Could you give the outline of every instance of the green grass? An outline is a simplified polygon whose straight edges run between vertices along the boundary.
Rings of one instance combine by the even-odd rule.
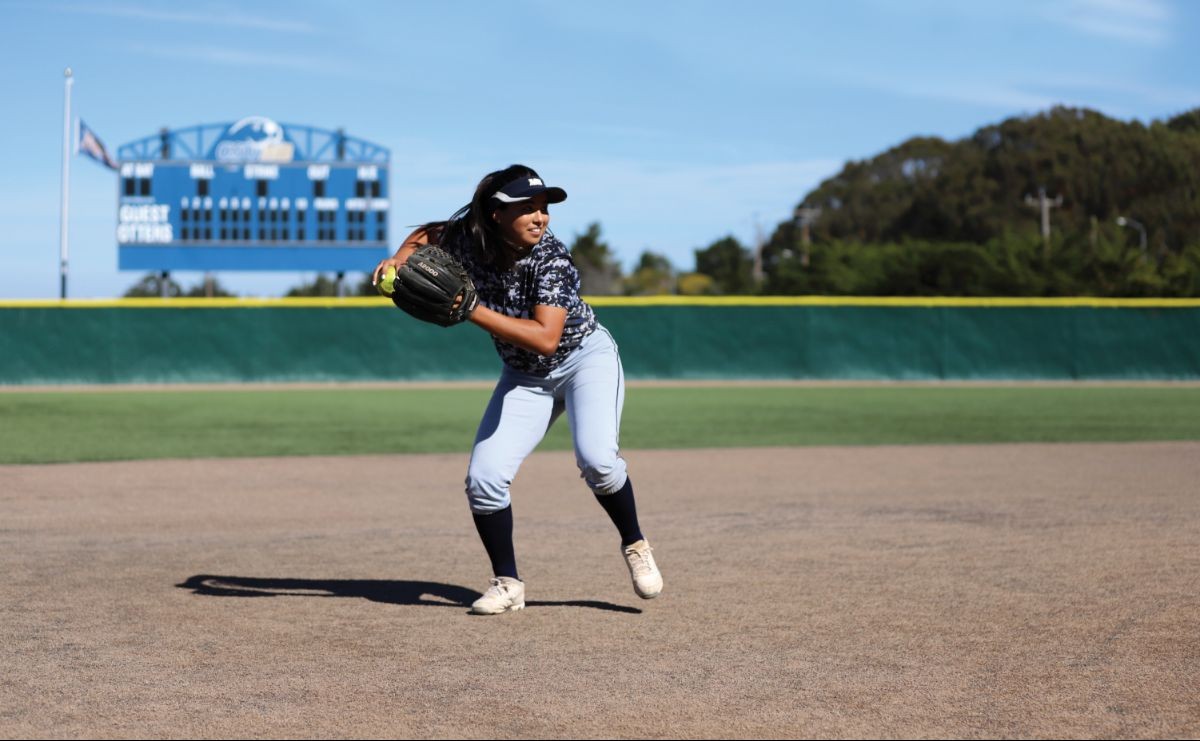
[[[1126,441],[1200,439],[1200,387],[1041,386],[738,387],[641,387],[628,390],[621,441],[624,448],[647,448],[1017,442]],[[34,463],[157,458],[445,452],[467,452],[490,391],[477,389],[414,389],[369,389],[106,392],[13,392],[0,394],[0,463]],[[541,449],[567,449],[571,445],[565,419],[558,422]]]

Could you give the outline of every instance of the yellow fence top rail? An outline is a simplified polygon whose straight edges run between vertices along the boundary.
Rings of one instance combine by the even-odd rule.
[[[584,298],[595,307],[686,306],[835,306],[880,307],[1068,307],[1127,308],[1200,308],[1200,299],[1192,298],[1002,297],[872,297],[850,296],[719,296],[701,297],[672,295],[638,297],[616,296],[592,296]],[[0,309],[30,308],[92,309],[101,308],[159,309],[274,308],[363,308],[391,306],[385,297],[320,298],[168,298],[72,299],[18,299],[0,300]]]

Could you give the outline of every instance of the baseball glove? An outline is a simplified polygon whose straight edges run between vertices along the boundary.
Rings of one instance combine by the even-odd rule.
[[[428,244],[417,248],[399,269],[394,280],[392,298],[395,305],[417,319],[447,327],[465,321],[478,304],[478,297],[473,282],[462,265],[450,254],[436,245]]]

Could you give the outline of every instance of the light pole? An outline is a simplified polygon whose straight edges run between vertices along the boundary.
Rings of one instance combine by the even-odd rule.
[[[1137,221],[1123,216],[1118,216],[1116,222],[1119,226],[1126,227],[1131,227],[1137,229],[1139,233],[1139,241],[1142,254],[1145,255],[1147,247],[1147,234],[1144,225]]]
[[[811,242],[810,227],[821,214],[821,207],[808,207],[801,205],[794,210],[794,219],[800,230],[802,251],[801,258],[801,265],[807,267],[810,262],[810,250]]]
[[[1028,194],[1024,197],[1026,205],[1040,209],[1041,215],[1041,235],[1043,240],[1044,252],[1048,253],[1049,249],[1051,229],[1050,224],[1050,208],[1062,207],[1063,199],[1061,194],[1052,199],[1048,198],[1044,187],[1040,187],[1037,198]]]
[[[756,285],[761,285],[764,279],[763,260],[763,249],[765,242],[761,225],[757,213],[754,213],[754,256],[752,270],[752,279]]]

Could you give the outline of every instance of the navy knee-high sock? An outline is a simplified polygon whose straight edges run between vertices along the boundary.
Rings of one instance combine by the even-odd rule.
[[[511,505],[501,510],[485,514],[473,513],[474,522],[493,567],[494,576],[503,576],[518,579],[513,540],[513,519]]]
[[[638,522],[636,507],[631,479],[627,478],[625,485],[619,490],[612,494],[595,494],[597,500],[605,510],[618,530],[622,540],[622,546],[627,546],[643,538]]]

